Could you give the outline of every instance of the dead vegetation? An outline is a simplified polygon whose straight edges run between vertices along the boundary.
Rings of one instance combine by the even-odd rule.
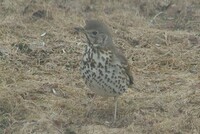
[[[200,2],[197,0],[167,0],[162,2],[158,0],[142,0],[106,1],[84,0],[80,1],[60,0],[51,0],[47,1],[37,0],[2,0],[0,6],[0,99],[0,133],[11,134],[9,133],[24,134],[30,133],[53,134],[57,133],[70,134],[77,134],[81,133],[92,134],[108,133],[113,134],[122,133],[126,134],[139,133],[170,133],[181,134],[192,133],[196,134],[200,133]],[[120,97],[118,119],[116,123],[112,125],[112,112],[114,107],[112,98],[103,101],[100,97],[94,97],[94,110],[87,116],[86,116],[89,105],[89,96],[87,96],[87,89],[79,74],[79,62],[84,45],[81,42],[85,40],[72,29],[77,26],[84,25],[84,20],[91,17],[99,19],[105,22],[110,28],[113,33],[114,40],[120,49],[121,47],[128,59],[135,77],[135,84],[140,90],[130,90]]]

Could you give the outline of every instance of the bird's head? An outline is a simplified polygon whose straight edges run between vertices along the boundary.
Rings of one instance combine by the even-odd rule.
[[[88,42],[90,46],[91,45],[100,46],[112,45],[112,38],[109,30],[108,29],[108,28],[104,23],[100,22],[97,20],[86,20],[86,25],[82,28],[83,27],[76,28],[76,30],[85,34]]]

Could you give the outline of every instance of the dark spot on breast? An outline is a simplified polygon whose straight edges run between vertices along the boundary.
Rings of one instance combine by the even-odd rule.
[[[101,57],[102,61],[105,61],[105,58],[103,56]]]
[[[106,73],[105,78],[106,80],[108,76],[108,75]]]
[[[85,74],[88,74],[89,72],[89,70],[87,70],[86,69]]]
[[[117,83],[117,80],[115,80],[115,83]]]
[[[87,79],[89,80],[90,79],[90,75],[86,76]]]
[[[88,66],[88,61],[83,61],[84,68],[85,67],[86,67],[87,64]]]
[[[91,59],[93,59],[93,53],[91,53],[90,58]]]
[[[99,73],[102,77],[103,75],[103,73],[101,69],[99,69]]]
[[[118,79],[122,79],[122,78],[119,74]]]
[[[113,93],[117,93],[116,92],[113,88]]]
[[[95,60],[93,59],[90,63],[91,68],[95,68],[95,64],[96,64]]]
[[[96,73],[93,72],[92,75],[92,77],[96,77]]]
[[[120,84],[120,82],[122,81],[118,80],[118,84]]]
[[[110,71],[108,71],[108,67],[106,66],[105,66],[105,71],[106,73],[110,73]]]
[[[101,62],[98,63],[98,68],[103,68],[103,66]]]
[[[109,62],[109,58],[106,58],[106,60],[105,64],[107,64],[108,66]]]

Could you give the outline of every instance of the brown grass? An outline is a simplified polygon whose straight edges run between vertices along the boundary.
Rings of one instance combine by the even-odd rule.
[[[192,133],[196,134],[200,133],[200,19],[200,4],[199,0],[176,0],[161,2],[158,0],[134,0],[112,1],[76,0],[72,1],[62,0],[51,0],[47,1],[39,0],[2,0],[0,6],[0,119],[0,133],[8,134],[13,133],[18,134],[39,133],[43,134],[48,133],[53,134],[57,133],[70,134],[97,134],[108,133],[113,134],[122,133],[126,134],[145,133],[170,133],[181,134]],[[100,97],[95,97],[93,101],[93,112],[88,116],[86,116],[89,105],[89,99],[86,94],[88,91],[79,74],[79,63],[84,46],[81,42],[85,41],[83,36],[75,33],[73,27],[84,25],[84,20],[91,17],[104,21],[110,28],[113,32],[114,40],[118,47],[122,49],[127,57],[133,71],[135,80],[135,86],[141,90],[130,90],[119,98],[118,119],[116,123],[112,124],[114,106],[112,98],[103,101]]]

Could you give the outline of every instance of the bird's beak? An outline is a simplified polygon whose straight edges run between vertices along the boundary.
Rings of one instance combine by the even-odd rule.
[[[89,45],[93,45],[92,44],[89,38],[86,30],[82,27],[75,27],[75,30],[78,32],[84,33],[88,41]]]
[[[84,33],[85,35],[86,31],[83,27],[75,27],[74,29],[78,32]]]

